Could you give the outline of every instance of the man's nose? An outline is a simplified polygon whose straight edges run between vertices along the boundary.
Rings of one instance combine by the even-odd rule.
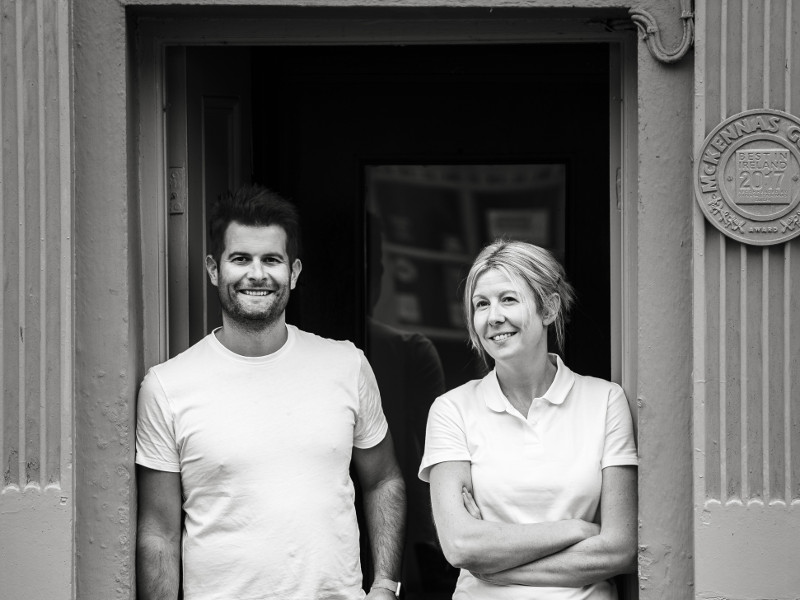
[[[253,260],[250,266],[248,273],[248,277],[253,280],[259,281],[265,279],[266,275],[266,270],[264,265],[261,261],[257,260]]]

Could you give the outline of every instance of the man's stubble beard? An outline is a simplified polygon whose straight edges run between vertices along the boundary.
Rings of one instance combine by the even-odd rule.
[[[274,302],[264,311],[260,313],[249,313],[243,310],[241,305],[232,301],[228,298],[223,298],[222,292],[218,288],[218,294],[221,307],[223,314],[236,324],[237,327],[255,333],[264,331],[269,329],[278,321],[285,310],[289,300],[290,290],[287,288],[282,291],[280,297],[276,296]]]

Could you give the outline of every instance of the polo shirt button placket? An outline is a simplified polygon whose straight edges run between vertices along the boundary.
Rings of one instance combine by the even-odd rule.
[[[531,446],[538,447],[540,444],[540,437],[538,429],[539,418],[538,411],[539,413],[539,408],[535,400],[529,411],[528,419],[526,420],[525,433],[525,438],[526,446]]]
[[[529,411],[529,422],[532,427],[536,428],[539,423],[542,410],[542,406],[543,402],[541,398],[534,398],[531,407]]]

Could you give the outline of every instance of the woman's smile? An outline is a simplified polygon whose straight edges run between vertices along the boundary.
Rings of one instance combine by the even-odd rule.
[[[493,341],[498,342],[504,341],[516,334],[516,332],[508,332],[506,333],[502,333],[494,335],[489,338]]]

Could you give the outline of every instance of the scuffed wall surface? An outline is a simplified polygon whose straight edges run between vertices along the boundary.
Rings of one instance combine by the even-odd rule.
[[[0,598],[72,598],[72,534],[74,502],[72,480],[72,289],[71,206],[69,58],[69,14],[66,0],[43,0],[36,2],[1,0],[0,5],[0,171],[0,265],[3,287],[0,299],[0,379],[3,391],[0,405]]]
[[[695,446],[695,518],[698,597],[730,597],[740,599],[800,597],[800,573],[796,565],[800,549],[800,411],[800,385],[796,384],[800,361],[800,336],[796,315],[800,314],[800,240],[767,247],[749,246],[730,240],[698,215],[695,225],[695,289],[700,296],[695,315]],[[770,108],[800,115],[800,6],[791,1],[702,3],[696,20],[702,43],[698,45],[696,67],[697,102],[695,120],[695,149],[699,148],[707,134],[729,116],[749,109]]]
[[[78,599],[132,599],[134,591],[135,495],[133,480],[135,398],[141,374],[137,368],[141,331],[132,331],[132,319],[137,313],[139,291],[132,279],[136,270],[138,240],[130,238],[136,216],[129,199],[129,180],[137,171],[129,155],[128,122],[128,57],[124,8],[117,1],[73,0],[73,19],[75,83],[75,138],[76,197],[75,214],[76,377],[75,452],[77,513],[76,540],[76,588]]]

